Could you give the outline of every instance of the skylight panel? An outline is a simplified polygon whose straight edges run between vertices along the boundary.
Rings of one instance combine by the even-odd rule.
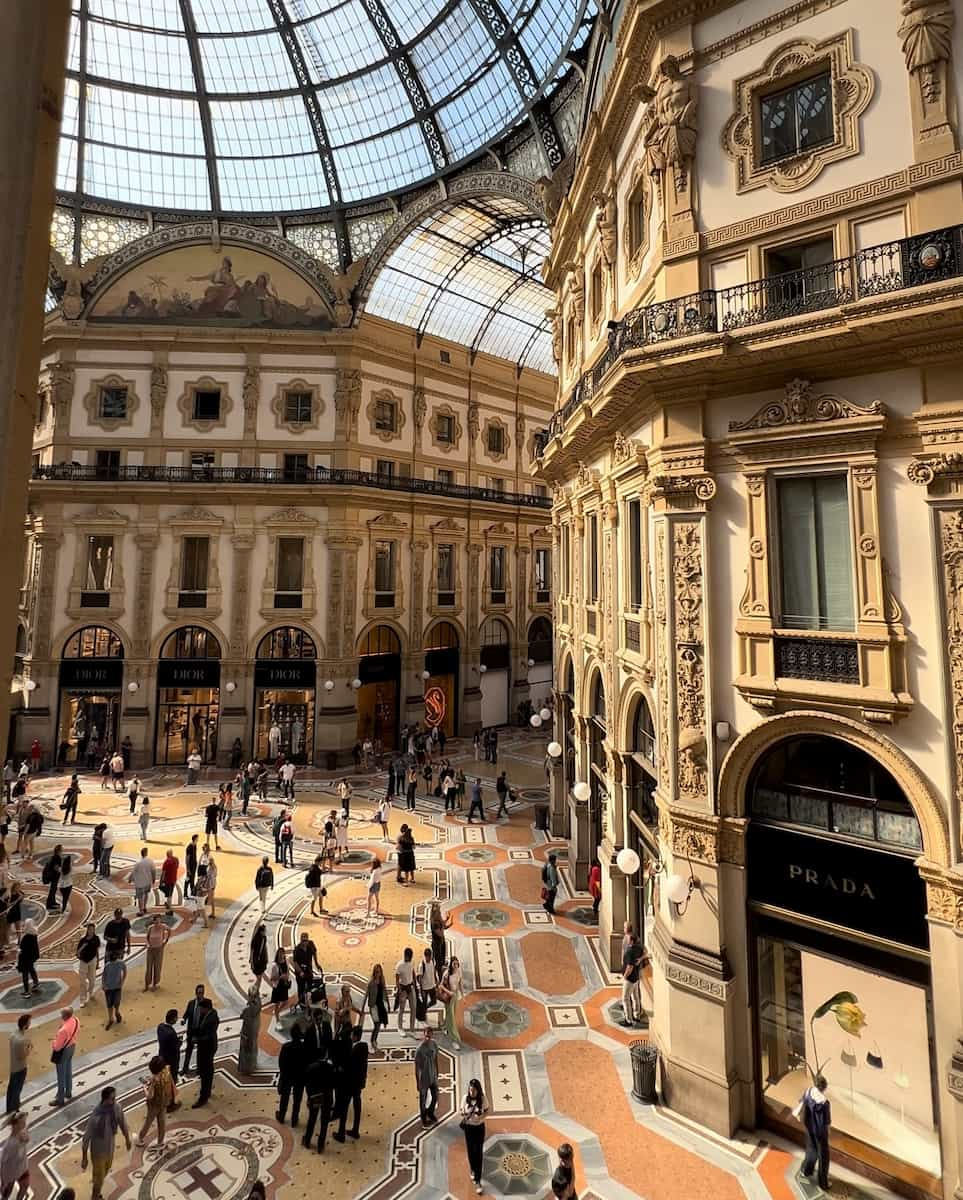
[[[430,23],[435,20],[444,7],[445,0],[395,0],[388,8],[393,23],[402,41],[407,43],[419,36]]]
[[[449,339],[466,345],[470,345],[488,312],[488,305],[463,296],[455,291],[449,290],[444,292],[435,304],[425,326],[425,333]]]
[[[416,328],[435,288],[427,281],[413,276],[388,264],[378,273],[365,307],[366,313],[411,326]]]
[[[122,91],[94,85],[88,87],[86,109],[86,135],[89,139],[148,151],[203,156],[205,149],[197,102],[192,99],[183,99],[150,93]]]
[[[165,35],[89,20],[87,38],[87,74],[131,84],[178,91],[195,92],[195,82],[186,36]]]
[[[282,39],[277,31],[235,38],[199,38],[206,90],[210,93],[246,93],[251,94],[289,90],[299,85]]]
[[[529,19],[520,32],[519,39],[531,63],[536,76],[543,78],[553,70],[556,62],[568,44],[576,13],[570,0],[562,0],[562,3],[544,3],[535,6]]]
[[[78,145],[76,139],[65,136],[61,136],[58,147],[58,156],[56,172],[56,186],[59,191],[72,191],[76,189],[77,183],[77,153]]]
[[[462,159],[496,137],[509,124],[519,108],[519,95],[503,63],[498,59],[485,75],[453,101],[439,110],[439,119],[453,159]]]
[[[62,136],[76,138],[78,135],[79,107],[79,82],[69,78],[65,80],[65,85],[61,131]]]
[[[295,34],[314,82],[323,82],[336,79],[374,66],[387,58],[387,50],[359,0],[349,0],[333,12],[296,28]]]
[[[224,101],[211,100],[210,107],[216,154],[220,156],[266,156],[317,152],[317,146],[302,98],[298,96]]]
[[[466,0],[441,22],[437,29],[411,48],[411,56],[424,86],[433,104],[438,104],[446,100],[461,88],[466,80],[496,57],[497,51],[490,37]]]
[[[364,75],[319,89],[317,93],[331,142],[336,146],[358,141],[411,121],[413,114],[410,100],[399,80],[394,67],[387,65],[371,71]]]
[[[150,208],[170,208],[192,210],[211,207],[206,161],[202,159],[148,153],[89,143],[85,148],[85,190],[94,195],[109,195],[122,202]]]
[[[87,8],[90,15],[110,21],[142,26],[148,28],[177,32],[183,32],[182,12],[178,0],[87,0]]]
[[[222,205],[225,209],[237,211],[270,212],[287,209],[304,209],[325,207],[330,201],[319,156],[314,154],[264,159],[219,159],[217,165]]]
[[[196,27],[199,33],[209,32],[230,33],[271,29],[276,27],[269,6],[264,0],[190,0]]]
[[[409,185],[429,174],[431,167],[425,143],[418,126],[409,126],[377,138],[335,150],[334,158],[344,200],[349,202],[384,193]]]

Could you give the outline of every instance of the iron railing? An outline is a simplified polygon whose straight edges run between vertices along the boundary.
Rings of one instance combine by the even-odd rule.
[[[295,486],[354,486],[481,501],[538,509],[551,509],[551,497],[451,483],[342,468],[315,467],[295,472],[285,468],[235,467],[121,466],[110,468],[68,463],[34,466],[31,478],[36,481],[153,483],[168,484],[261,484]]]
[[[859,250],[852,256],[718,290],[705,290],[630,311],[621,321],[609,323],[607,348],[598,361],[580,377],[564,405],[554,412],[547,428],[534,434],[535,455],[540,458],[552,437],[560,435],[576,411],[591,400],[609,370],[625,352],[695,335],[727,333],[834,307],[860,299],[963,276],[963,226],[953,226]]]
[[[777,678],[788,678],[856,685],[860,683],[858,647],[854,640],[826,640],[818,638],[792,637],[775,637],[775,669]]]

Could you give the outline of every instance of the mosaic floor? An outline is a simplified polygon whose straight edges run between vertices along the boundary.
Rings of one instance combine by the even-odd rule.
[[[0,1063],[7,1064],[6,1038],[26,1005],[33,1014],[34,1056],[22,1103],[30,1123],[32,1188],[36,1200],[51,1200],[65,1184],[90,1195],[81,1171],[80,1143],[86,1119],[106,1082],[115,1085],[133,1135],[144,1119],[142,1080],[156,1045],[154,1029],[170,1006],[182,1011],[197,982],[205,982],[222,1018],[213,1100],[195,1111],[196,1076],[186,1080],[162,1150],[118,1147],[104,1200],[245,1200],[255,1178],[264,1181],[269,1200],[324,1194],[326,1200],[473,1197],[456,1106],[472,1076],[482,1081],[491,1106],[484,1156],[484,1185],[487,1196],[546,1196],[559,1142],[575,1145],[578,1195],[603,1200],[640,1196],[653,1200],[711,1195],[717,1200],[816,1200],[824,1193],[798,1176],[799,1151],[751,1136],[730,1142],[702,1133],[663,1109],[643,1106],[632,1100],[628,1046],[635,1035],[620,1026],[619,988],[601,960],[588,897],[575,892],[565,866],[554,918],[539,903],[540,866],[551,848],[564,860],[565,848],[534,829],[534,803],[546,799],[543,743],[519,733],[501,739],[499,764],[522,797],[506,822],[466,825],[463,814],[443,815],[435,802],[420,795],[414,818],[399,807],[391,815],[391,836],[408,820],[417,838],[417,882],[402,887],[395,882],[392,849],[370,818],[384,782],[376,775],[354,776],[351,852],[327,879],[326,916],[312,918],[303,873],[318,851],[321,825],[335,800],[332,784],[318,778],[300,787],[295,815],[297,839],[294,870],[279,870],[267,913],[270,948],[293,945],[305,929],[315,940],[332,1004],[342,983],[350,984],[357,1004],[373,963],[382,962],[389,980],[406,945],[422,955],[428,905],[435,898],[452,917],[451,943],[465,970],[465,998],[459,1009],[460,1049],[441,1033],[439,1122],[426,1131],[419,1120],[413,1065],[416,1040],[394,1028],[382,1032],[370,1066],[359,1142],[329,1142],[323,1157],[301,1146],[301,1131],[277,1125],[273,1081],[279,1047],[286,1036],[264,1009],[257,1074],[241,1077],[236,1064],[243,996],[251,982],[247,945],[260,910],[252,879],[261,854],[274,855],[270,820],[278,805],[258,803],[219,835],[217,919],[207,928],[176,905],[159,991],[143,991],[144,922],[135,920],[121,1025],[106,1031],[101,997],[78,1012],[82,1028],[74,1070],[74,1102],[61,1109],[49,1107],[56,1090],[48,1049],[60,1007],[78,1002],[79,979],[72,960],[80,927],[89,920],[102,927],[118,904],[133,916],[128,875],[143,843],[123,797],[101,791],[98,777],[86,781],[76,826],[61,827],[58,806],[64,778],[37,779],[30,790],[50,817],[34,861],[13,860],[41,927],[41,991],[25,1001],[9,953],[0,970]],[[209,783],[185,788],[173,773],[143,774],[153,809],[148,846],[156,863],[203,829],[203,809],[213,790]],[[44,856],[58,840],[74,857],[77,885],[64,915],[45,914],[40,879]],[[105,881],[90,872],[90,830],[99,820],[111,821],[116,839],[112,877]],[[380,916],[366,915],[364,873],[374,854],[387,861]],[[840,1172],[832,1196],[881,1200],[887,1192]],[[492,784],[496,770],[455,745],[451,757]],[[495,809],[494,788],[486,786],[486,806]]]

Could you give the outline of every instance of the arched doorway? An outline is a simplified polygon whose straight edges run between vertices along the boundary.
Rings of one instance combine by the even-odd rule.
[[[298,627],[285,626],[271,631],[262,638],[256,650],[254,689],[254,755],[263,761],[274,760],[282,753],[296,763],[305,764],[313,760],[317,650],[313,639]]]
[[[182,764],[195,749],[204,763],[216,763],[218,733],[221,648],[217,638],[201,626],[184,626],[172,632],[162,645],[157,670],[157,723],[155,741],[155,761],[159,764]]]
[[[892,1180],[939,1193],[940,1163],[925,887],[914,862],[924,848],[920,823],[898,781],[876,758],[839,737],[803,733],[776,741],[758,757],[746,781],[747,844],[746,861],[751,998],[754,1021],[760,1121],[798,1140],[800,1124],[790,1115],[814,1073],[825,1074],[831,1092],[834,1154],[890,1175]]]
[[[552,694],[553,673],[552,669],[553,653],[552,626],[547,617],[540,616],[533,619],[528,628],[528,679],[531,699],[535,711],[544,707]]]
[[[603,836],[603,812],[608,800],[608,782],[606,757],[603,745],[607,730],[606,698],[601,673],[596,671],[591,690],[591,703],[588,724],[589,743],[590,797],[590,815],[592,842],[591,855],[595,856]]]
[[[449,622],[437,622],[429,631],[425,640],[425,668],[431,677],[425,682],[425,723],[429,726],[440,726],[446,736],[454,736],[458,728],[460,653],[458,630]]]
[[[660,859],[658,847],[658,810],[655,797],[657,783],[656,773],[655,727],[650,707],[645,696],[639,695],[634,704],[630,724],[626,762],[629,825],[627,843],[639,856],[642,863],[638,886],[634,890],[632,919],[643,940],[654,922],[658,905],[657,888],[658,875],[651,869]]]
[[[92,768],[97,766],[104,753],[111,752],[119,745],[118,731],[123,680],[124,652],[120,638],[107,627],[91,626],[80,629],[68,638],[63,650],[59,673],[57,761],[63,765]]]
[[[387,625],[377,625],[363,634],[358,644],[358,676],[362,685],[356,694],[358,711],[357,736],[362,743],[368,736],[376,746],[379,740],[383,749],[395,749],[398,743],[400,708],[401,660],[401,644],[397,634]]]
[[[481,630],[480,663],[485,669],[481,676],[481,721],[484,728],[509,724],[510,718],[510,657],[511,635],[507,623],[498,617],[489,617],[483,624]]]

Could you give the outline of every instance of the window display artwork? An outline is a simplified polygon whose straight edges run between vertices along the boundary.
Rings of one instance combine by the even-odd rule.
[[[940,1149],[933,1108],[927,994],[923,987],[854,966],[774,939],[757,938],[759,990],[759,1039],[764,1105],[774,1115],[786,1120],[816,1072],[821,1071],[827,1079],[835,1130],[938,1177],[940,1170]]]

